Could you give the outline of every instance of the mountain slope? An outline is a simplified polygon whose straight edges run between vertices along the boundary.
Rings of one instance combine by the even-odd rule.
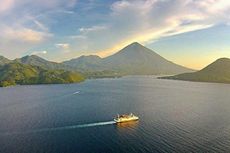
[[[15,59],[14,61],[19,63],[26,64],[30,65],[37,66],[41,67],[45,69],[55,69],[53,70],[59,69],[72,70],[69,66],[59,63],[49,61],[42,58],[38,56],[34,55],[29,55],[31,56],[25,56],[21,58]]]
[[[108,66],[111,69],[117,70],[122,72],[126,74],[155,74],[176,74],[184,72],[190,72],[193,70],[178,65],[171,62],[165,59],[156,53],[149,49],[136,42],[129,45],[113,55],[108,57],[104,59],[103,64]]]
[[[193,70],[184,67],[173,63],[165,59],[156,53],[149,49],[136,42],[127,46],[118,52],[108,57],[102,59],[98,58],[97,60],[93,59],[88,59],[80,57],[64,63],[74,67],[79,68],[85,69],[93,71],[104,71],[109,70],[124,75],[138,75],[159,74],[177,74],[187,72],[192,72]],[[83,66],[81,66],[81,63],[88,63]]]
[[[15,62],[13,62],[9,64],[6,64],[0,67],[0,86],[7,86],[19,84],[21,85],[26,84],[51,84],[70,83],[79,82],[84,80],[84,78],[81,74],[73,72],[61,70],[47,70],[37,66],[33,66],[19,63]]]
[[[161,77],[163,78],[170,79],[174,79],[191,81],[208,82],[228,83],[230,83],[230,59],[226,58],[220,58],[203,69],[199,71],[191,73],[186,73],[173,76],[165,77]]]
[[[0,65],[2,65],[7,64],[11,62],[12,61],[2,56],[0,56]]]
[[[73,67],[79,70],[86,71],[92,71],[101,69],[101,66],[102,58],[98,56],[94,55],[85,56],[83,55],[76,59],[72,59],[68,61],[63,62],[63,64]]]

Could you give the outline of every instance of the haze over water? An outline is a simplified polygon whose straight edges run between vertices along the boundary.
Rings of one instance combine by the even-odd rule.
[[[134,76],[115,79],[100,79],[88,80],[80,84],[19,86],[7,88],[0,88],[0,152],[8,153],[17,152],[23,153],[32,152],[67,153],[114,152],[135,152],[133,153],[148,152],[229,152],[230,150],[230,85],[226,84],[203,83],[157,79],[152,76]],[[131,112],[140,117],[139,122],[134,122],[118,125],[114,124],[113,119],[116,114],[130,113]]]

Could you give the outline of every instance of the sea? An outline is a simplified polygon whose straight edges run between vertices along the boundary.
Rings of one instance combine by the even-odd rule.
[[[230,84],[206,83],[171,80],[159,79],[155,76],[126,76],[128,77],[115,78],[93,79],[77,84],[41,85],[28,85],[0,88],[0,153],[152,153],[157,152],[161,153],[180,152],[190,153],[219,152],[230,152]],[[119,114],[128,114],[133,113],[139,117],[139,121],[117,124],[112,120]]]

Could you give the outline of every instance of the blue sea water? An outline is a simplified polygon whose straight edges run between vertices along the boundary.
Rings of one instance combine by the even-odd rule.
[[[98,79],[88,80],[79,84],[18,86],[6,88],[0,88],[0,152],[3,153],[110,153],[129,153],[168,152],[230,152],[230,85],[226,84],[208,83],[204,83],[157,79],[153,76],[131,76],[127,77],[112,79]],[[123,123],[118,125],[113,122],[113,118],[118,114],[129,113],[131,112],[138,116],[140,120],[136,122]]]

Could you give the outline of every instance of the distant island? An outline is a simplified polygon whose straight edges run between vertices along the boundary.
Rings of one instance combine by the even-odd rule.
[[[60,63],[49,61],[35,55],[25,56],[14,60],[10,60],[0,55],[0,86],[9,86],[19,84],[19,85],[30,84],[45,84],[68,83],[74,83],[83,81],[89,78],[119,77],[127,75],[170,75],[183,73],[188,72],[194,72],[194,70],[178,65],[172,62],[167,60],[151,50],[136,42],[135,42],[125,47],[116,53],[110,56],[103,58],[95,55],[83,56]]]
[[[230,59],[228,58],[220,58],[206,67],[199,71],[191,73],[185,73],[177,75],[164,77],[160,77],[160,78],[165,79],[169,79],[182,80],[189,81],[206,82],[225,83],[230,83]]]

